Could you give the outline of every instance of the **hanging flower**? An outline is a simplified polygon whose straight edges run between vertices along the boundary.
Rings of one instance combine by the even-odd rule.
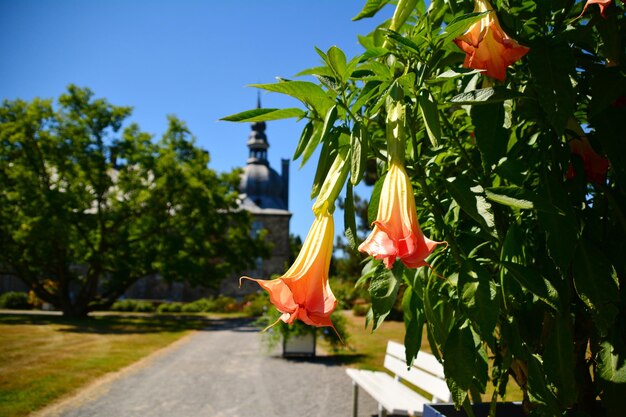
[[[587,1],[579,17],[582,16],[585,12],[588,6],[592,4],[598,4],[600,11],[600,13],[604,19],[606,17],[604,13],[605,9],[608,7],[612,0],[587,0]]]
[[[599,185],[605,182],[605,180],[609,165],[609,161],[605,158],[599,155],[592,147],[585,135],[578,138],[572,139],[569,143],[572,154],[577,155],[582,159],[585,176],[587,180]],[[567,179],[571,179],[576,176],[576,172],[572,164],[570,163],[566,176]]]
[[[377,220],[373,222],[374,228],[367,238],[359,247],[359,251],[367,253],[378,260],[382,259],[386,267],[391,269],[397,257],[409,268],[416,268],[428,265],[425,260],[437,245],[445,243],[433,241],[425,237],[418,223],[412,186],[403,165],[392,160],[389,170],[382,186],[379,203]]]
[[[464,64],[465,68],[482,69],[487,76],[503,81],[506,76],[506,68],[521,58],[529,51],[528,47],[522,46],[508,36],[501,28],[495,13],[487,0],[476,0],[474,12],[489,12],[476,23],[463,35],[453,40],[466,54]]]
[[[279,319],[288,324],[292,324],[297,318],[307,324],[319,327],[326,326],[333,327],[330,316],[338,303],[329,286],[328,275],[329,266],[332,254],[334,234],[334,224],[332,215],[326,210],[322,210],[317,216],[306,238],[300,253],[291,268],[281,277],[271,280],[264,280],[245,277],[240,278],[255,281],[265,290],[269,293],[271,302],[282,314]]]

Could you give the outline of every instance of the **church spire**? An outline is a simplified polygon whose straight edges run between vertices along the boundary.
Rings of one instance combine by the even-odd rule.
[[[253,122],[251,126],[252,131],[247,142],[247,145],[249,149],[249,157],[247,163],[250,164],[261,164],[268,165],[267,156],[267,150],[269,147],[265,133],[266,126],[265,122]],[[260,109],[261,105],[260,93],[258,91],[257,98],[257,108]]]

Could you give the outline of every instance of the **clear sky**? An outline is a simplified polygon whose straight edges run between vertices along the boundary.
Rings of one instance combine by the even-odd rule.
[[[357,34],[367,34],[394,12],[389,5],[378,17],[354,22],[350,21],[362,8],[365,0],[245,0],[235,1],[221,0],[126,0],[0,0],[0,99],[56,98],[72,83],[92,89],[97,97],[104,97],[114,104],[134,107],[131,119],[157,138],[165,131],[167,114],[173,114],[185,121],[197,140],[197,145],[209,151],[211,158],[210,167],[218,171],[227,171],[245,165],[248,153],[245,143],[250,131],[250,125],[217,121],[221,117],[256,107],[257,90],[246,86],[255,83],[272,83],[277,76],[291,78],[300,70],[321,64],[313,46],[325,50],[334,44],[345,51],[349,59],[362,51],[357,39]],[[290,187],[291,233],[304,238],[313,219],[309,195],[315,168],[313,161],[300,170],[298,161],[291,164]],[[304,123],[290,120],[269,122],[266,131],[270,145],[268,155],[271,166],[280,173],[280,158],[291,158]],[[297,101],[275,93],[261,93],[262,106],[267,108],[296,107],[300,105]],[[343,231],[342,213],[338,210],[335,215],[337,234]],[[364,196],[371,190],[360,185],[356,192]]]

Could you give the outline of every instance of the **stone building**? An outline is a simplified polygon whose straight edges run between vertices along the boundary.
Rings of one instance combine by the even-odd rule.
[[[242,275],[267,279],[276,274],[282,274],[288,266],[290,252],[289,237],[289,224],[291,216],[289,209],[289,159],[281,159],[281,175],[271,168],[267,156],[269,145],[265,131],[267,125],[263,122],[256,122],[251,125],[251,131],[247,144],[249,151],[249,156],[240,181],[241,200],[240,207],[250,212],[253,218],[252,227],[253,236],[265,230],[265,240],[272,245],[271,256],[267,259],[257,259],[255,269],[242,272],[232,279],[227,279],[221,284],[220,292],[227,295],[238,296],[259,290],[257,285],[245,285],[239,290],[238,285],[238,277]]]

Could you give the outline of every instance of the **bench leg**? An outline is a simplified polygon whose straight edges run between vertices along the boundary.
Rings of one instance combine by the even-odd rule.
[[[387,417],[387,413],[385,408],[380,404],[378,406],[378,416],[381,417]]]
[[[358,385],[355,381],[352,382],[353,386],[353,417],[358,417]]]

